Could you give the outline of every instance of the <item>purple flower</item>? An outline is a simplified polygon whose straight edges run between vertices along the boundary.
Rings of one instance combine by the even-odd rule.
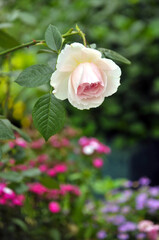
[[[118,201],[119,203],[123,203],[129,200],[131,197],[133,193],[132,190],[127,190],[123,191],[123,192],[121,196]]]
[[[155,196],[154,197],[159,195],[159,187],[150,187],[149,192],[151,196]]]
[[[144,186],[148,186],[150,184],[151,180],[150,179],[146,177],[143,177],[139,179],[139,181],[140,185]]]
[[[136,209],[139,210],[143,209],[145,206],[147,199],[147,194],[145,193],[140,193],[136,198]]]
[[[126,240],[129,239],[129,235],[125,233],[120,233],[119,235],[118,233],[118,237],[117,235],[118,239],[122,240]]]
[[[125,222],[125,223],[121,225],[118,229],[120,232],[125,232],[132,231],[136,230],[137,227],[135,223],[131,222]]]
[[[119,225],[124,223],[125,221],[125,217],[121,215],[118,215],[114,216],[110,216],[106,217],[106,221],[110,223],[113,223],[115,225]]]
[[[136,236],[137,239],[140,240],[145,238],[146,236],[146,234],[144,233],[138,233]]]
[[[116,215],[118,216],[115,216],[113,221],[114,225],[120,225],[124,223],[125,221],[125,217],[121,215]]]
[[[112,212],[110,213],[115,213],[119,211],[119,206],[118,205],[108,204],[103,208],[102,207],[101,212],[103,213]]]
[[[99,230],[101,231],[97,232],[97,238],[100,239],[105,239],[107,237],[107,233],[103,230]]]
[[[153,212],[159,209],[159,200],[151,198],[147,200],[146,206]]]
[[[129,180],[125,182],[124,185],[126,188],[129,188],[133,186],[133,182]]]
[[[121,210],[122,213],[125,214],[129,213],[131,209],[129,206],[124,206]]]

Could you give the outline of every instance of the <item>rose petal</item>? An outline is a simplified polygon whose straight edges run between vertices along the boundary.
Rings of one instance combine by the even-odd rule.
[[[117,90],[120,84],[120,82],[121,70],[119,66],[115,64],[112,60],[108,59],[104,58],[106,59],[100,59],[100,60],[96,62],[97,66],[106,74],[107,78],[107,86],[105,92],[105,97],[107,97],[115,93]]]
[[[68,95],[68,85],[69,75],[68,73],[58,72],[60,71],[56,71],[52,74],[51,79],[51,83],[50,81],[51,86],[53,86],[54,87],[53,94],[59,99],[63,100],[67,99]]]
[[[83,45],[75,42],[76,43],[74,43],[70,45],[66,45],[64,49],[61,52],[58,58],[57,63],[57,70],[64,72],[72,72],[80,63],[87,62],[93,62],[94,59],[100,59],[101,55],[102,54],[98,51],[94,49],[87,48]]]

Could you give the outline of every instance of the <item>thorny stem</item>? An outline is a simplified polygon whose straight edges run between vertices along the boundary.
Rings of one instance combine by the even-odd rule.
[[[2,52],[0,52],[0,56],[4,55],[8,53],[13,52],[20,49],[34,45],[38,45],[43,44],[46,42],[43,40],[33,40],[33,41],[23,44],[17,46],[9,49]]]
[[[27,43],[22,44],[17,46],[4,51],[0,52],[0,56],[7,54],[8,54],[15,51],[23,48],[28,47],[35,45],[44,45],[46,43],[45,40],[34,40],[32,41],[31,41]],[[62,35],[62,38],[64,38],[74,35],[78,35],[82,37],[84,46],[86,46],[87,45],[85,35],[76,24],[76,30],[78,31],[74,31],[74,30],[72,27],[69,31]]]

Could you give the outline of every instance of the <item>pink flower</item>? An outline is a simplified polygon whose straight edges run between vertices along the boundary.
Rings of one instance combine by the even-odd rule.
[[[35,160],[31,160],[30,159],[29,164],[31,167],[35,167],[36,163],[36,161]]]
[[[80,192],[79,188],[76,186],[74,186],[70,184],[61,184],[60,187],[60,193],[63,195],[67,194],[69,192],[74,194],[78,196],[82,193]]]
[[[42,154],[38,156],[37,160],[39,163],[43,163],[47,161],[49,158],[47,154]]]
[[[55,135],[51,137],[50,140],[51,145],[56,148],[60,148],[61,146],[61,144],[57,136],[58,135]]]
[[[8,144],[11,149],[15,147],[15,143],[11,141],[9,141]]]
[[[41,138],[37,140],[32,142],[31,144],[31,148],[35,149],[39,149],[43,146],[45,142],[44,139]]]
[[[32,192],[37,194],[38,195],[42,195],[47,192],[47,188],[45,187],[41,184],[37,182],[29,184],[29,190]]]
[[[49,199],[53,199],[51,198],[55,199],[58,199],[60,194],[60,190],[56,189],[48,189],[47,192],[47,198]]]
[[[52,177],[56,176],[57,173],[54,168],[52,168],[48,170],[47,173],[48,175]]]
[[[60,203],[53,201],[49,203],[49,209],[52,213],[56,213],[60,212],[61,209],[59,204]]]
[[[75,107],[79,109],[88,109],[97,107],[103,103],[104,98],[109,96],[115,93],[117,89],[120,84],[120,79],[121,71],[119,67],[111,60],[106,58],[102,58],[102,54],[97,50],[85,47],[85,46],[79,43],[74,43],[70,45],[65,45],[65,48],[61,52],[58,57],[56,68],[58,69],[52,74],[50,85],[54,87],[53,93],[55,97],[62,100],[67,99]]]
[[[6,184],[4,183],[0,183],[0,194],[4,193],[3,192],[3,190],[6,186]]]
[[[147,229],[146,230],[148,238],[151,240],[157,240],[157,239],[159,235],[158,236],[159,230],[159,225],[154,225],[147,227]]]
[[[14,199],[15,195],[16,194],[12,191],[14,190],[9,189],[11,188],[6,187],[4,189],[3,187],[4,198],[7,199]]]
[[[47,165],[43,164],[39,166],[39,170],[42,172],[46,172],[48,168]]]
[[[7,201],[5,198],[0,198],[0,205],[5,205]]]
[[[102,167],[104,163],[103,159],[99,158],[97,158],[93,160],[93,166],[96,168],[101,168]]]
[[[61,141],[61,145],[64,147],[65,147],[69,146],[70,142],[67,138],[63,138]]]
[[[16,195],[14,199],[13,200],[13,204],[18,206],[22,206],[25,199],[25,196],[21,194],[22,195]]]
[[[145,232],[148,227],[153,225],[153,222],[148,220],[142,220],[144,221],[140,221],[138,225],[138,227],[139,231],[144,232]]]
[[[88,138],[84,136],[85,137],[82,137],[79,139],[79,143],[81,146],[85,146],[89,144],[89,139]]]
[[[111,149],[107,146],[103,144],[100,144],[96,150],[98,153],[102,153],[109,154],[111,151]]]
[[[63,173],[67,171],[67,167],[66,164],[62,163],[64,164],[58,164],[54,166],[54,169],[56,173]]]
[[[18,164],[20,165],[16,165],[11,169],[15,171],[19,170],[24,171],[28,170],[29,167],[23,164]]]
[[[82,137],[81,139],[80,137],[79,143],[82,147],[82,150],[84,154],[89,155],[93,154],[94,152],[103,153],[107,154],[111,152],[111,149],[107,146],[103,144],[98,140],[96,138],[92,138]]]
[[[84,146],[82,150],[85,155],[89,155],[93,154],[95,150],[94,147],[90,145],[85,145],[87,146]]]
[[[24,139],[20,138],[17,138],[15,141],[16,145],[21,146],[19,147],[26,148],[27,147],[27,143]]]
[[[13,165],[15,164],[15,160],[14,159],[10,159],[9,162],[12,166]]]

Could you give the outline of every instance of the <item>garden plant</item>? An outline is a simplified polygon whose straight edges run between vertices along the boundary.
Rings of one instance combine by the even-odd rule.
[[[159,186],[152,186],[149,178],[144,176],[134,181],[124,178],[113,179],[105,174],[105,168],[107,168],[107,160],[113,151],[103,135],[99,130],[99,137],[92,134],[98,131],[98,124],[108,131],[108,136],[113,135],[116,128],[120,132],[132,131],[139,140],[144,131],[140,123],[132,130],[131,125],[129,131],[117,122],[115,114],[121,111],[120,104],[116,104],[116,91],[120,92],[122,81],[126,81],[124,71],[131,72],[131,67],[135,68],[127,58],[120,54],[120,48],[116,47],[117,41],[121,44],[122,39],[115,40],[111,34],[107,46],[104,41],[99,43],[99,39],[104,38],[102,25],[94,27],[90,18],[90,30],[80,24],[75,24],[62,33],[61,29],[49,22],[46,16],[47,27],[43,32],[43,36],[39,41],[36,30],[34,39],[26,37],[19,40],[3,30],[7,25],[0,24],[0,169],[0,239],[5,240],[11,239],[38,240],[94,240],[98,239],[119,240],[135,239],[152,240],[159,240]],[[34,18],[17,10],[13,15],[13,19],[19,18],[34,25]],[[133,27],[130,19],[124,20],[123,16],[119,16],[119,22],[113,16],[112,23],[118,26],[122,23],[123,28]],[[102,0],[95,4],[88,2],[81,6],[92,4],[98,13],[102,13],[105,4]],[[141,21],[136,26],[138,34],[145,34],[143,25]],[[114,102],[115,111],[105,107],[110,98]],[[122,6],[114,0],[114,7],[107,10],[108,14]],[[128,118],[135,117],[127,112]],[[158,21],[152,23],[155,29]],[[108,109],[108,119],[104,119]],[[72,122],[76,123],[76,127],[72,127]],[[83,121],[86,126],[82,129]],[[60,0],[55,6],[62,3]],[[125,110],[123,117],[122,122],[126,114]],[[154,30],[151,37],[156,34]],[[129,52],[133,51],[130,46]],[[138,71],[137,66],[134,72]],[[105,16],[101,14],[101,19]],[[125,45],[127,39],[125,35]]]

